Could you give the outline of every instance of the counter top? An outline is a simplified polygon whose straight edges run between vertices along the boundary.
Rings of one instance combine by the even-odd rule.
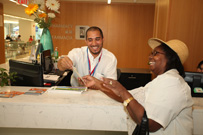
[[[193,103],[194,101],[193,107],[195,107],[203,109],[203,97],[193,97]]]
[[[127,117],[122,104],[110,98],[100,91],[96,90],[89,90],[81,94],[69,93],[51,93],[47,92],[41,95],[29,95],[21,94],[23,95],[18,95],[12,98],[0,98],[0,127],[5,127],[28,128],[39,128],[70,129],[92,130],[119,131],[127,131],[126,118]],[[0,91],[19,91],[24,92],[28,91],[31,87],[18,87],[6,86],[0,89]]]

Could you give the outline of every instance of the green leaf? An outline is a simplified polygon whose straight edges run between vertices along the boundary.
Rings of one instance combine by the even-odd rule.
[[[1,72],[0,76],[1,84],[0,82],[1,86],[2,87],[7,85],[8,86],[10,81],[16,80],[13,78],[17,78],[17,73],[15,72],[7,73],[7,70],[2,68],[0,68],[0,72]]]

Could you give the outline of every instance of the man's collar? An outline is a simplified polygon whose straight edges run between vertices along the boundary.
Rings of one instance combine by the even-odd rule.
[[[98,59],[101,55],[103,48],[102,49],[97,57],[95,58],[94,57],[90,51],[88,47],[88,55],[91,60],[93,59]]]

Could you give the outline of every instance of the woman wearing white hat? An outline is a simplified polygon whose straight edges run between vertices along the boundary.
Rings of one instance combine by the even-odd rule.
[[[149,126],[150,135],[192,135],[193,126],[192,113],[192,107],[193,103],[190,88],[183,78],[185,74],[184,69],[182,64],[184,63],[188,56],[188,48],[182,41],[178,40],[172,40],[165,42],[159,39],[155,38],[151,38],[148,42],[149,45],[153,50],[149,57],[149,68],[157,77],[143,87],[137,88],[130,91],[127,90],[117,81],[105,78],[103,78],[103,81],[98,80],[90,76],[82,77],[85,81],[87,87],[98,89],[102,91],[112,98],[120,102],[123,102],[123,104],[126,108],[132,119],[129,119],[128,124],[128,133],[131,135],[136,125],[143,125],[143,116],[148,116],[148,124],[145,125]]]

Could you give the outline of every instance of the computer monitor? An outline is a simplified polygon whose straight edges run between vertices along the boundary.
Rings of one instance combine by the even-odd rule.
[[[16,72],[17,74],[17,78],[15,80],[17,81],[11,81],[11,85],[14,86],[37,86],[41,87],[44,86],[43,75],[43,70],[41,65],[39,64],[26,62],[14,60],[9,59],[9,72]]]
[[[53,68],[53,64],[51,55],[51,51],[49,50],[44,50],[43,52],[42,50],[41,59],[41,64],[43,68],[44,73],[47,74],[51,72]]]
[[[196,87],[197,89],[198,87],[203,89],[203,73],[199,72],[192,72],[186,71],[185,73],[185,77],[184,79],[188,84],[191,88],[191,93],[193,97],[203,97],[203,93],[200,93],[194,92]]]

